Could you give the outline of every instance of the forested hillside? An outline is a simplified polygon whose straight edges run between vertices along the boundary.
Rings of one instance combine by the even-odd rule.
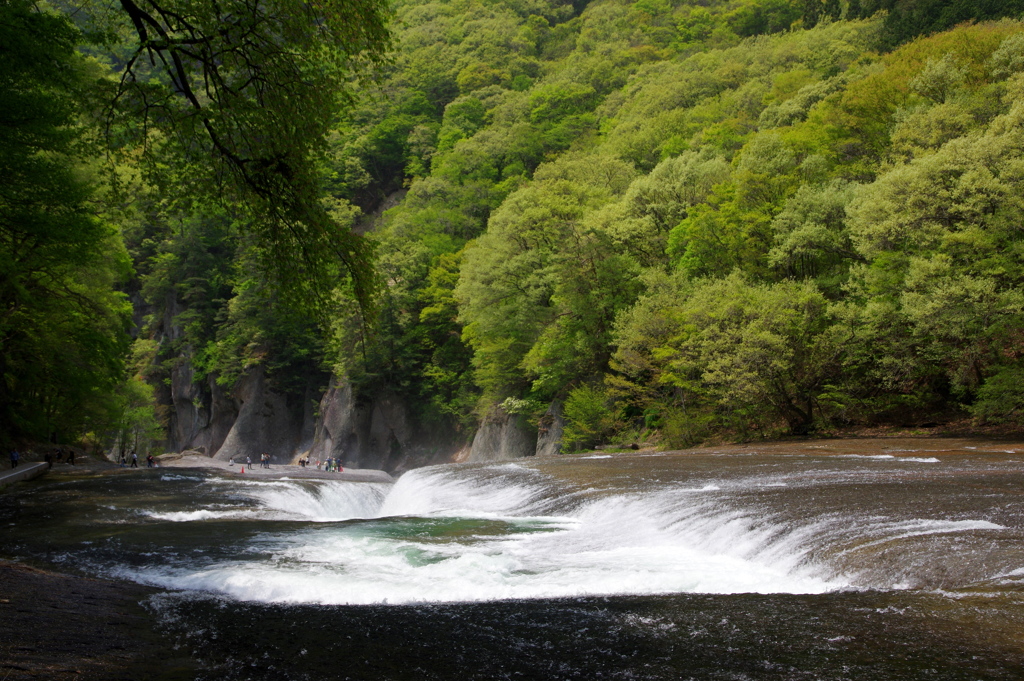
[[[31,333],[79,348],[103,348],[113,367],[96,380],[82,374],[83,390],[120,392],[120,428],[179,430],[182,409],[212,411],[256,375],[302,420],[322,418],[324,390],[347,386],[353,404],[403,404],[403,422],[437,439],[467,442],[483,422],[505,418],[536,434],[564,421],[563,448],[645,440],[673,446],[881,424],[911,425],[971,418],[978,423],[1024,424],[1024,127],[1024,7],[1013,3],[802,2],[795,0],[672,1],[400,0],[393,5],[391,59],[366,66],[370,80],[348,83],[352,97],[326,124],[326,142],[306,172],[335,231],[310,265],[259,229],[260,212],[197,190],[196,183],[217,183],[190,164],[160,175],[123,153],[98,187],[112,185],[106,227],[65,276],[113,298],[86,326],[59,315]],[[89,67],[114,79],[122,65],[90,47]],[[137,314],[127,371],[120,366],[131,300]],[[20,357],[4,337],[4,377],[9,389]],[[358,269],[361,242],[373,247],[373,282]],[[109,429],[109,419],[63,426],[68,434]],[[343,240],[356,265],[331,257],[331,237]],[[95,326],[104,346],[76,337]],[[97,229],[94,211],[75,230]],[[53,342],[53,361],[74,361]]]
[[[885,16],[850,21],[810,20],[786,3],[697,5],[644,2],[592,3],[583,10],[469,3],[400,5],[400,53],[378,100],[338,132],[336,166],[341,196],[370,209],[369,192],[408,191],[373,224],[381,272],[387,282],[366,360],[357,351],[361,329],[339,325],[344,370],[364,385],[382,383],[415,393],[429,416],[473,425],[499,404],[537,423],[551,401],[564,401],[570,446],[651,436],[676,446],[716,437],[756,437],[856,424],[921,424],[972,414],[983,421],[1019,420],[1020,285],[1019,126],[1024,40],[1021,24],[1009,20],[965,26],[885,51],[892,34]]]

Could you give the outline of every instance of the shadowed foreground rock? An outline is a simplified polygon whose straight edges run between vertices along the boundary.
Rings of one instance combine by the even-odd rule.
[[[173,650],[172,645],[153,630],[153,617],[139,604],[142,600],[157,591],[143,586],[58,574],[0,560],[0,631],[4,632],[0,646],[0,680],[44,679],[51,681],[80,679],[176,681],[195,678],[196,666],[185,653]]]

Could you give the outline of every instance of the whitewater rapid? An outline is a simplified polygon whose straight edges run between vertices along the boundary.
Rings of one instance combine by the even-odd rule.
[[[204,482],[216,492],[202,498],[220,500],[187,510],[142,511],[150,520],[168,523],[248,523],[255,533],[229,556],[208,561],[176,560],[130,568],[112,566],[108,573],[165,588],[217,593],[237,600],[285,603],[350,604],[443,602],[666,593],[777,593],[814,594],[850,588],[910,588],[905,571],[864,569],[863,557],[885,554],[898,544],[1005,530],[1000,524],[981,519],[844,515],[827,508],[800,516],[739,500],[738,494],[792,494],[801,481],[788,476],[766,475],[695,483],[666,481],[624,488],[571,484],[530,467],[512,463],[488,466],[441,466],[410,471],[393,484],[303,480],[239,481],[216,478]],[[911,557],[920,562],[942,546],[929,544]]]

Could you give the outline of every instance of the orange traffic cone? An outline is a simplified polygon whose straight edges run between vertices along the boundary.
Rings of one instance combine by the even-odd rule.
[[[244,473],[245,472],[245,468],[243,465],[241,468],[241,473]]]

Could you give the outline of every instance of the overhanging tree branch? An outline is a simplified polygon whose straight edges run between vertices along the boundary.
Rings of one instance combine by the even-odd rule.
[[[351,97],[350,88],[364,65],[382,62],[390,43],[387,4],[381,0],[221,0],[209,3],[189,3],[182,0],[118,0],[136,43],[111,100],[111,116],[125,130],[140,113],[163,132],[164,145],[170,144],[196,174],[228,180],[223,186],[211,181],[204,187],[242,208],[249,215],[251,228],[265,245],[270,266],[282,274],[301,266],[304,280],[281,276],[278,283],[316,304],[346,276],[365,313],[370,307],[374,284],[368,249],[360,238],[334,222],[321,205],[318,156],[324,148],[326,135]],[[142,73],[140,55],[148,54],[155,73]]]

